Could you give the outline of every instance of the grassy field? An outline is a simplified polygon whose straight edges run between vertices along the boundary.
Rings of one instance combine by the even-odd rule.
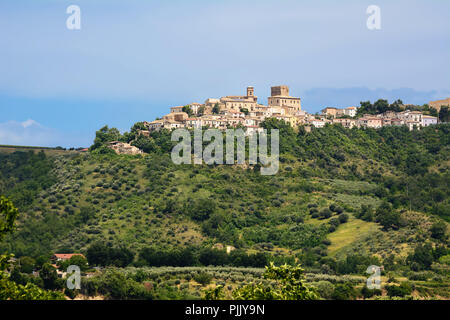
[[[351,216],[348,222],[339,226],[335,232],[329,234],[328,238],[331,242],[330,246],[328,246],[328,251],[331,256],[335,256],[338,252],[344,248],[349,247],[353,244],[360,240],[364,239],[368,235],[380,229],[380,227],[378,224],[371,222],[366,222],[355,218]]]
[[[80,152],[81,151],[71,150],[67,150],[47,147],[27,146],[22,146],[4,145],[0,145],[0,153],[13,153],[17,151],[25,152],[30,151],[39,152],[43,151],[46,155],[51,156],[58,155],[71,154],[75,154]]]

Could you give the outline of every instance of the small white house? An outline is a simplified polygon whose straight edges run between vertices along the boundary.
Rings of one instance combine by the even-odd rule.
[[[425,126],[434,125],[438,123],[438,121],[437,117],[430,116],[426,115],[423,115],[422,118],[422,126],[427,127]]]

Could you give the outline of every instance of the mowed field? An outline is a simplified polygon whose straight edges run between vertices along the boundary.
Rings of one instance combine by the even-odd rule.
[[[328,247],[328,251],[331,256],[333,256],[342,249],[350,246],[357,241],[361,240],[369,234],[375,232],[381,228],[377,223],[371,222],[367,222],[350,216],[349,222],[339,225],[335,232],[329,234],[328,238],[331,242],[330,246]]]

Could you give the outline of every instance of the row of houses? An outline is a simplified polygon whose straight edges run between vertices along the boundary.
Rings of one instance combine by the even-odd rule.
[[[322,110],[321,109],[321,114],[326,117],[329,118],[338,118],[344,116],[355,117],[357,112],[357,107],[353,106],[345,108],[342,108],[328,107]]]
[[[327,107],[321,110],[321,115],[329,119],[342,117],[345,116],[351,117],[355,117],[357,113],[357,107],[352,106],[352,107],[343,108]],[[429,107],[435,109],[439,113],[441,107],[445,106],[450,107],[450,98],[445,99],[427,102]],[[415,105],[402,105],[403,109],[407,110],[412,108],[410,107]]]
[[[359,124],[364,127],[379,128],[386,126],[399,126],[406,125],[411,131],[415,128],[425,127],[431,125],[438,124],[438,118],[433,116],[425,115],[419,111],[415,111],[405,110],[407,111],[397,112],[388,111],[388,112],[372,116],[370,115],[365,115],[361,118],[358,119]]]
[[[411,130],[439,123],[437,117],[425,115],[421,112],[417,111],[389,112],[377,115],[365,115],[359,119],[349,118],[334,118],[330,119],[324,116],[317,116],[308,114],[304,111],[300,111],[295,114],[285,114],[287,113],[269,111],[262,114],[255,112],[245,113],[232,110],[224,110],[216,115],[206,115],[198,117],[189,117],[187,113],[181,112],[172,113],[166,116],[162,119],[151,122],[144,122],[148,129],[148,132],[141,132],[148,135],[150,131],[164,129],[187,128],[201,128],[206,126],[212,128],[223,129],[241,127],[245,128],[247,134],[262,130],[259,125],[267,118],[272,117],[287,122],[293,127],[300,125],[307,125],[319,128],[324,127],[327,123],[334,124],[340,124],[347,128],[359,127],[378,128],[386,126],[400,126],[405,125]]]
[[[301,99],[289,95],[289,88],[285,86],[271,87],[271,95],[268,99],[268,105],[258,104],[253,87],[247,87],[247,94],[243,96],[227,96],[219,99],[209,98],[203,104],[197,103],[192,103],[188,106],[180,106],[172,107],[170,113],[152,122],[144,122],[147,129],[140,132],[144,135],[149,135],[151,131],[166,129],[189,128],[201,128],[207,126],[211,128],[223,129],[239,127],[245,128],[247,134],[261,130],[260,125],[266,118],[274,118],[285,121],[293,127],[304,125],[316,127],[322,127],[329,123],[338,123],[347,128],[358,127],[380,128],[384,126],[397,126],[406,125],[410,130],[438,123],[437,117],[424,115],[418,111],[387,112],[379,115],[365,115],[359,119],[355,119],[358,108],[353,106],[341,109],[330,107],[323,109],[320,115],[309,114],[301,109]]]
[[[212,128],[222,129],[241,127],[245,128],[247,133],[255,131],[255,128],[260,128],[260,124],[267,118],[273,117],[274,118],[285,121],[294,127],[304,122],[305,115],[292,115],[281,112],[266,111],[262,112],[250,112],[246,114],[242,112],[231,110],[224,110],[217,114],[205,115],[197,117],[189,117],[187,113],[173,113],[163,117],[164,118],[150,122],[144,122],[144,125],[148,128],[148,132],[156,130],[166,129],[187,128],[191,129],[196,128],[201,128],[206,126]],[[145,135],[149,133],[146,132],[140,132]]]
[[[433,116],[425,115],[421,112],[417,111],[411,111],[408,110],[400,112],[388,112],[376,115],[365,115],[362,117],[357,119],[345,118],[334,118],[330,119],[324,116],[320,118],[310,121],[314,127],[323,127],[326,123],[335,124],[340,124],[347,128],[359,127],[372,128],[380,128],[386,126],[400,126],[405,125],[411,130],[418,128],[436,124],[438,123],[438,118]]]

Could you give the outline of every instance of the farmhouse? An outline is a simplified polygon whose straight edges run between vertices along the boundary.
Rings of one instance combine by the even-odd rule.
[[[52,256],[52,260],[56,262],[57,261],[64,261],[68,260],[74,256],[80,256],[84,258],[86,257],[82,254],[78,253],[71,253],[69,254],[55,254]]]
[[[113,141],[109,142],[108,147],[113,150],[118,154],[127,154],[132,155],[141,154],[144,152],[138,148],[127,143],[122,142],[118,141]]]

